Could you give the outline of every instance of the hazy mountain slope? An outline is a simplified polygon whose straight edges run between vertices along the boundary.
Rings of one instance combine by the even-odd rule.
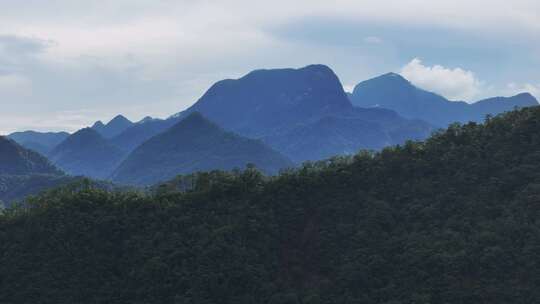
[[[390,73],[360,83],[355,87],[350,99],[355,106],[364,107],[380,107],[390,109],[407,118],[423,120],[437,126],[445,126],[454,122],[482,121],[489,114],[495,115],[503,112],[512,110],[516,107],[534,106],[539,104],[531,94],[522,94],[507,98],[493,98],[471,104],[460,101],[450,101],[440,95],[420,89],[398,74]]]
[[[39,174],[61,174],[61,172],[55,167],[44,157],[38,153],[27,149],[18,144],[14,141],[0,135],[0,174],[16,175]]]
[[[25,147],[40,153],[43,155],[47,155],[50,151],[69,136],[69,133],[65,132],[45,132],[47,133],[32,131],[25,131],[23,132],[16,132],[8,135],[8,138],[15,140],[16,142]]]
[[[293,164],[283,156],[256,140],[248,139],[226,131],[209,121],[200,114],[196,112],[191,114],[163,133],[152,138],[134,150],[113,174],[113,181],[128,184],[147,185],[166,180],[180,174],[218,169],[244,168],[247,164],[252,163],[262,170],[269,173],[276,173],[279,169],[291,166]]]
[[[123,132],[111,139],[114,144],[125,152],[128,153],[132,151],[140,145],[146,141],[154,136],[163,132],[172,126],[179,121],[179,118],[170,118],[166,120],[156,119],[146,119],[140,122],[133,125],[127,129]]]
[[[298,69],[257,70],[237,80],[224,80],[213,85],[192,107],[177,116],[182,117],[193,111],[198,111],[225,128],[253,138],[261,138],[272,147],[297,162],[308,160],[317,160],[339,154],[356,152],[360,149],[378,149],[388,145],[400,143],[405,139],[421,139],[429,135],[433,128],[429,125],[407,120],[391,111],[378,109],[357,109],[352,106],[338,78],[331,69],[323,65],[313,65]]]
[[[66,172],[72,175],[82,175],[95,178],[108,178],[110,174],[122,159],[125,155],[121,150],[102,137],[98,132],[90,128],[86,128],[76,132],[59,145],[49,154],[52,161]]]
[[[369,109],[357,108],[346,116],[327,116],[315,122],[296,126],[281,133],[276,134],[262,138],[266,143],[298,163],[308,160],[319,160],[338,155],[354,154],[361,150],[378,150],[390,145],[400,144],[408,140],[419,140],[428,137],[434,129],[428,123],[404,119],[392,111],[381,109]]]
[[[317,120],[324,116],[350,110],[352,107],[337,77],[331,69],[323,65],[312,65],[299,69],[279,69],[254,71],[239,79],[234,80],[228,79],[216,83],[191,107],[183,115],[197,111],[226,129],[251,137],[258,137],[270,134],[276,129],[301,123]]]

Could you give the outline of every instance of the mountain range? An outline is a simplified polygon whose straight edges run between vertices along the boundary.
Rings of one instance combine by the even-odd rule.
[[[357,84],[349,97],[355,106],[367,108],[379,107],[393,110],[406,118],[423,120],[437,127],[444,127],[455,122],[465,123],[469,121],[482,122],[487,115],[495,115],[518,108],[538,105],[538,101],[529,93],[524,93],[509,97],[498,97],[481,100],[470,104],[463,101],[451,101],[438,94],[424,90],[415,86],[399,74],[389,73]]]
[[[482,121],[486,115],[494,115],[519,107],[539,105],[534,97],[526,93],[507,98],[497,97],[470,104],[462,101],[451,101],[437,94],[418,88],[398,74],[390,73],[359,83],[351,94],[347,94],[337,76],[329,67],[322,65],[312,65],[298,69],[282,69],[256,70],[238,79],[227,79],[215,83],[191,107],[166,119],[147,118],[135,123],[120,114],[106,124],[98,121],[91,127],[80,130],[74,134],[25,132],[9,135],[30,149],[34,149],[49,157],[54,164],[69,174],[102,179],[112,179],[117,182],[140,185],[154,183],[181,174],[202,170],[241,168],[250,162],[269,174],[302,162],[325,159],[335,155],[352,154],[361,149],[377,150],[411,140],[423,140],[435,130],[454,122]],[[35,147],[37,142],[44,147]]]
[[[0,175],[16,175],[39,174],[60,174],[61,172],[55,166],[50,163],[48,159],[38,153],[23,147],[14,141],[0,135]]]
[[[20,145],[13,140],[0,135],[0,208],[10,206],[12,202],[21,199],[31,194],[37,194],[43,190],[58,186],[72,180],[67,176],[52,164],[45,157],[34,151],[28,149]]]
[[[262,140],[297,163],[310,160],[320,160],[334,155],[354,153],[360,149],[379,149],[385,146],[402,143],[404,138],[411,139],[421,139],[427,137],[433,129],[429,124],[406,119],[385,109],[361,109],[352,105],[338,78],[329,67],[322,65],[311,65],[300,69],[257,70],[237,80],[226,80],[216,83],[191,107],[175,117],[181,117],[195,111],[200,112],[206,117],[227,129],[245,136]]]
[[[102,136],[94,128],[86,128],[78,131],[70,136],[55,148],[50,154],[50,158],[53,163],[64,170],[67,173],[75,176],[80,175],[101,179],[107,179],[112,172],[120,162],[125,155],[122,151]]]
[[[36,151],[43,155],[46,155],[59,144],[69,136],[69,133],[65,132],[47,132],[26,131],[22,132],[16,132],[8,135],[9,138],[15,141],[26,148]]]
[[[105,138],[111,138],[116,136],[120,134],[133,125],[134,123],[122,115],[118,115],[105,125],[102,121],[97,121],[91,128],[98,132],[102,136]]]
[[[124,304],[190,303],[249,304],[257,303],[274,304],[427,304],[531,304],[540,303],[540,107],[530,107],[497,116],[482,123],[454,124],[421,142],[411,142],[372,153],[360,153],[350,158],[339,158],[300,167],[269,178],[252,169],[233,172],[203,172],[177,178],[146,191],[112,192],[89,188],[60,190],[36,197],[29,209],[14,209],[0,213],[0,303],[87,304],[105,303]],[[191,115],[179,124],[196,121],[195,127],[209,128],[211,124]]]
[[[193,112],[169,129],[147,141],[132,152],[129,156],[118,168],[112,176],[113,181],[123,184],[149,185],[168,180],[180,174],[185,174],[200,171],[242,169],[248,164],[253,164],[258,168],[269,174],[275,174],[281,169],[294,166],[292,162],[280,154],[259,141],[243,137],[226,131],[205,118],[199,112]]]

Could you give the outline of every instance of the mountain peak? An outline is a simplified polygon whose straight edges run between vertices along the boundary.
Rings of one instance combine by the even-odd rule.
[[[137,122],[135,123],[140,124],[145,123],[151,121],[155,119],[150,116],[145,116],[145,117]]]
[[[298,123],[315,120],[329,114],[341,112],[352,109],[351,105],[338,78],[330,68],[324,65],[312,65],[297,69],[266,69],[253,71],[238,79],[229,79],[218,82],[211,87],[186,113],[198,111],[210,120],[227,129],[249,136],[260,136],[271,132],[291,123]]]
[[[96,122],[91,128],[93,129],[106,138],[110,138],[114,137],[118,135],[133,125],[134,123],[122,115],[117,115],[112,119],[105,125],[100,121]]]
[[[68,173],[75,175],[82,175],[95,178],[106,178],[122,158],[124,154],[117,147],[113,145],[98,132],[92,128],[85,128],[76,132],[61,143],[50,153],[51,160],[57,165]]]
[[[123,123],[132,124],[132,122],[124,116],[119,114],[120,115],[115,116],[107,125],[115,124],[119,123]]]
[[[524,92],[519,94],[518,94],[514,96],[514,98],[518,98],[524,100],[526,100],[534,104],[534,103],[538,104],[539,103],[535,96],[528,92]]]
[[[98,121],[97,121],[93,124],[92,128],[95,129],[104,128],[105,126],[105,124],[100,120]]]
[[[243,168],[246,164],[253,163],[259,168],[268,173],[275,173],[280,169],[292,165],[287,158],[257,140],[249,139],[225,130],[215,124],[197,112],[193,112],[166,131],[153,137],[135,149],[122,163],[113,174],[113,180],[122,183],[146,185],[169,179],[179,174],[185,174],[200,171],[205,171],[221,169],[228,170],[235,168]]]
[[[364,87],[379,86],[385,85],[386,86],[391,86],[395,87],[398,86],[404,88],[412,88],[415,86],[411,82],[399,74],[391,72],[376,77],[371,79],[360,82],[359,84],[355,86],[353,93],[354,94],[360,89]]]
[[[87,127],[79,130],[74,133],[70,136],[63,142],[56,148],[58,148],[61,146],[68,144],[72,144],[75,142],[79,142],[82,144],[86,144],[90,142],[94,142],[104,140],[104,139],[98,131],[92,128]]]

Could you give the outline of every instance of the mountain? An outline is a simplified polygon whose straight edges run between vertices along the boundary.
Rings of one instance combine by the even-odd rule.
[[[498,97],[490,98],[478,101],[469,106],[474,109],[477,117],[481,115],[484,119],[487,114],[494,115],[513,110],[516,108],[520,108],[534,106],[538,106],[539,104],[536,98],[529,93],[523,93],[510,97]],[[475,121],[479,121],[476,118]]]
[[[47,132],[45,133],[33,131],[25,131],[23,132],[16,132],[9,135],[7,137],[15,141],[26,148],[36,151],[43,155],[47,155],[50,151],[69,136],[69,133],[65,132]]]
[[[390,111],[382,109],[362,109],[353,107],[338,78],[331,69],[323,65],[311,65],[300,69],[256,70],[237,80],[223,80],[213,85],[192,107],[176,116],[182,117],[194,111],[198,111],[224,128],[251,138],[261,139],[273,148],[298,163],[308,160],[320,160],[334,155],[354,153],[360,149],[379,149],[388,145],[401,143],[405,139],[422,139],[428,136],[433,129],[430,125],[417,121],[407,120]]]
[[[364,107],[380,107],[393,110],[406,118],[423,120],[437,126],[446,126],[454,122],[483,121],[487,114],[493,115],[512,110],[516,107],[536,106],[539,102],[531,95],[526,93],[507,98],[492,98],[471,104],[461,101],[450,101],[440,95],[418,88],[400,75],[393,73],[389,73],[360,83],[355,87],[350,99],[355,106]]]
[[[40,174],[61,174],[61,172],[44,157],[38,153],[23,147],[14,141],[0,135],[0,175],[17,175]]]
[[[425,122],[404,119],[392,111],[384,109],[370,109],[356,108],[346,116],[326,116],[315,122],[304,124],[300,124],[282,133],[277,133],[263,138],[263,141],[295,162],[300,163],[307,160],[319,160],[329,158],[336,155],[349,155],[354,154],[361,150],[379,150],[387,146],[403,143],[408,140],[420,140],[429,136],[434,128]]]
[[[181,119],[179,117],[175,117],[164,120],[160,119],[145,119],[133,125],[118,135],[111,139],[112,142],[126,153],[128,153],[132,151],[140,145],[154,136],[159,134],[171,127]]]
[[[122,151],[100,135],[98,132],[90,128],[85,128],[75,133],[69,137],[54,149],[50,154],[51,160],[58,166],[71,175],[82,175],[94,178],[108,178],[110,174],[122,159],[125,155]]]
[[[206,303],[235,304],[268,303],[373,304],[422,303],[473,304],[540,303],[540,107],[531,107],[492,118],[481,124],[454,125],[438,132],[424,142],[412,142],[373,153],[361,153],[354,157],[309,164],[270,178],[250,169],[239,172],[212,172],[177,178],[156,188],[154,193],[109,193],[101,190],[61,191],[37,197],[29,210],[11,210],[0,214],[0,303],[53,303],[58,304],[123,303]]]
[[[129,128],[113,139],[114,143],[126,151],[131,151],[147,140],[171,127],[183,118],[194,112],[199,112],[209,119],[227,130],[252,138],[259,138],[271,134],[274,130],[320,119],[328,113],[338,113],[352,108],[337,77],[330,68],[323,65],[312,65],[301,69],[286,69],[256,70],[237,80],[228,79],[217,82],[191,107],[165,120],[145,119],[139,123]]]
[[[248,139],[226,131],[211,122],[198,113],[194,112],[163,133],[152,138],[144,143],[132,152],[113,174],[113,181],[125,184],[148,185],[169,179],[177,175],[218,169],[229,170],[235,168],[242,168],[251,163],[267,173],[277,173],[279,169],[292,166],[291,162],[259,141]]]
[[[105,125],[100,121],[97,122],[91,127],[96,131],[105,138],[112,138],[120,134],[130,127],[135,124],[129,120],[122,115],[118,115]]]
[[[185,111],[184,115],[194,112],[199,112],[222,127],[245,136],[256,138],[267,135],[280,128],[293,126],[300,123],[315,121],[329,114],[341,113],[352,108],[338,78],[331,69],[323,65],[311,65],[300,69],[286,69],[256,70],[236,80],[229,79],[217,82],[191,107]]]

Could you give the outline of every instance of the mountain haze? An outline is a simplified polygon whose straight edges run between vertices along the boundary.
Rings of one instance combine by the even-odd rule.
[[[256,70],[237,80],[228,79],[216,83],[191,107],[183,115],[197,111],[224,128],[249,137],[259,137],[270,134],[275,130],[280,128],[294,126],[295,124],[317,120],[329,113],[341,113],[352,108],[338,78],[331,69],[323,65],[312,65],[299,69],[288,69]]]
[[[506,98],[500,97],[487,99],[470,104],[462,101],[450,101],[438,94],[421,89],[415,86],[399,74],[390,73],[359,83],[349,97],[355,106],[368,108],[373,107],[379,107],[393,110],[406,118],[423,120],[436,126],[443,127],[455,122],[466,122],[471,121],[482,122],[487,115],[493,115],[512,110],[517,107],[537,106],[538,102],[532,95],[525,93]]]
[[[133,125],[134,123],[129,120],[125,117],[121,115],[118,115],[105,125],[100,121],[97,122],[91,127],[96,131],[105,138],[111,138],[116,136],[120,134]]]
[[[40,174],[61,174],[61,172],[44,157],[38,153],[27,149],[23,147],[14,141],[0,135],[0,175],[17,175]]]
[[[273,148],[298,163],[308,160],[318,160],[335,155],[355,153],[360,149],[379,149],[388,145],[401,143],[406,139],[422,139],[428,136],[433,128],[425,123],[405,119],[390,111],[382,109],[361,109],[353,107],[338,78],[329,67],[322,65],[311,65],[300,69],[279,69],[254,71],[237,80],[223,80],[213,85],[192,107],[176,116],[181,117],[193,111],[198,111],[219,125],[245,136],[263,140]]]
[[[128,153],[132,151],[140,145],[151,138],[163,132],[172,126],[180,120],[180,117],[175,117],[164,120],[160,119],[144,119],[140,122],[133,125],[110,140],[114,143],[114,144],[125,152]]]
[[[108,178],[110,174],[122,159],[125,155],[122,151],[100,135],[98,132],[90,128],[86,128],[80,130],[73,134],[60,144],[49,154],[52,161],[66,172],[72,175],[82,175],[95,178]]]
[[[372,109],[356,108],[347,115],[337,116],[326,116],[312,123],[300,124],[282,133],[278,133],[262,138],[266,143],[298,163],[308,160],[319,160],[338,155],[352,155],[361,150],[378,150],[391,145],[403,143],[408,140],[420,140],[429,136],[434,128],[425,122],[404,119],[392,111],[378,108]]]
[[[14,140],[21,145],[27,148],[38,152],[43,155],[46,155],[60,143],[68,137],[70,133],[64,132],[47,132],[26,131],[22,132],[17,132],[9,134],[7,137]]]
[[[237,168],[243,168],[248,164],[253,164],[267,173],[277,173],[280,169],[292,166],[291,162],[286,158],[263,144],[262,142],[245,138],[224,130],[202,116],[199,112],[194,112],[163,133],[152,138],[134,150],[113,174],[113,181],[124,184],[149,185],[172,178],[177,175],[190,173],[198,171],[207,171],[219,169],[226,170]]]

